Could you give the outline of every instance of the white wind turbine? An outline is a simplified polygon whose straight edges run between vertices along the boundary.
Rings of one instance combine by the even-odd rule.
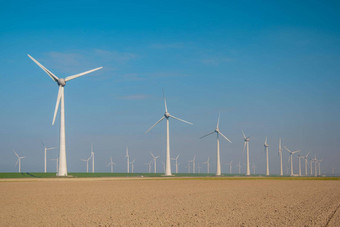
[[[321,176],[321,168],[320,164],[322,161],[323,160],[318,160],[318,164],[319,176]]]
[[[305,174],[307,177],[308,173],[308,169],[307,171],[308,163],[308,156],[310,152],[309,151],[305,157],[304,155],[305,165]]]
[[[250,167],[249,152],[249,143],[250,137],[246,137],[243,131],[242,132],[244,140],[244,146],[243,153],[245,150],[245,148],[247,152],[246,157],[247,166],[246,175],[250,175]]]
[[[298,155],[298,159],[299,169],[299,174],[297,175],[302,176],[301,165],[301,159],[305,158],[301,155]]]
[[[241,172],[241,164],[239,160],[238,167],[238,173],[240,176]]]
[[[58,174],[59,162],[59,158],[58,157],[55,159],[49,159],[52,161],[56,161],[56,171]]]
[[[61,107],[60,112],[60,141],[59,166],[57,174],[57,176],[67,176],[67,164],[66,160],[65,129],[65,118],[64,97],[64,87],[68,81],[79,77],[95,71],[100,69],[103,67],[101,67],[94,69],[81,73],[66,77],[67,78],[59,78],[42,65],[39,62],[29,55],[28,55],[33,61],[51,77],[51,79],[55,81],[58,85],[59,89],[53,118],[52,125],[54,125],[55,119],[58,111],[59,105],[59,103]]]
[[[150,152],[151,155],[153,159],[154,163],[154,173],[156,173],[156,168],[157,170],[156,166],[157,158],[158,160],[159,156],[155,156],[154,154]]]
[[[147,163],[144,164],[148,166],[148,172],[151,173],[152,161],[154,160],[151,160]]]
[[[15,156],[16,154],[17,160],[16,165],[18,165],[18,172],[21,173],[21,159],[24,159],[26,157],[20,157],[14,150]]]
[[[231,161],[228,163],[227,164],[229,167],[229,174],[232,174],[232,161]]]
[[[91,144],[91,151],[92,165],[92,173],[94,173],[94,155],[93,148],[93,144]]]
[[[155,123],[152,127],[148,129],[145,133],[147,133],[160,122],[164,119],[166,119],[166,128],[167,132],[166,137],[166,159],[165,172],[165,176],[169,176],[173,175],[171,173],[170,147],[169,130],[169,118],[173,118],[173,119],[181,121],[185,123],[193,125],[192,124],[192,123],[181,119],[174,116],[169,113],[167,108],[166,99],[163,91],[164,102],[165,108],[165,112],[163,117]]]
[[[195,158],[196,160],[196,156],[195,154],[193,158],[190,162],[194,163],[193,164],[192,166],[193,168],[193,172],[191,173],[196,173],[196,163]]]
[[[135,160],[134,159],[131,163],[130,161],[131,167],[131,173],[134,173],[134,164]]]
[[[310,174],[312,177],[313,173],[312,171],[313,167],[312,169],[313,164],[313,160],[314,159],[310,158]]]
[[[210,171],[210,159],[209,156],[206,162],[204,162],[202,163],[207,165],[207,172],[209,175]]]
[[[269,173],[269,154],[268,150],[269,146],[267,143],[267,137],[266,137],[264,145],[265,150],[266,154],[266,174],[267,176],[271,175]]]
[[[219,114],[216,128],[215,130],[205,135],[200,138],[201,139],[214,133],[216,133],[217,139],[217,168],[216,175],[219,176],[221,175],[221,169],[220,152],[219,135],[220,135],[229,142],[232,143],[226,136],[224,136],[222,132],[220,132],[219,128],[219,124],[220,114]]]
[[[47,156],[46,158],[47,154],[47,151],[50,150],[57,148],[55,147],[48,147],[50,148],[46,147],[43,143],[44,149],[44,171],[46,174],[47,170],[47,165],[46,160]]]
[[[92,156],[91,156],[87,159],[82,159],[80,160],[86,162],[86,171],[88,174],[88,168],[89,170],[88,166],[89,167],[88,163],[89,165],[89,160],[90,160]]]
[[[115,165],[117,164],[112,161],[112,157],[110,157],[110,161],[107,166],[110,166],[111,172],[112,174],[114,171],[114,165]]]
[[[130,159],[128,151],[128,147],[126,147],[126,151],[127,165],[127,173],[129,173],[130,167],[129,166],[130,164],[129,157]]]
[[[176,173],[178,173],[178,159],[180,155],[179,153],[176,157],[177,158],[172,158],[172,160],[175,160]]]
[[[253,173],[255,176],[256,172],[256,167],[254,162],[253,164]]]
[[[318,174],[317,173],[317,162],[318,160],[316,158],[316,154],[314,160],[313,158],[314,166],[314,175],[316,178]]]
[[[282,154],[281,139],[280,137],[279,142],[279,149],[278,153],[279,151],[280,163],[280,176],[283,176],[283,169]]]
[[[287,147],[283,147],[289,152],[290,156],[289,155],[290,164],[290,176],[293,176],[294,175],[293,166],[293,154],[298,153],[296,152],[300,152],[300,150],[292,151],[287,148]]]

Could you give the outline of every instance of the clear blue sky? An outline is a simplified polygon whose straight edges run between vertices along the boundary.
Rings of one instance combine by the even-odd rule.
[[[162,87],[167,95],[169,113],[194,123],[192,127],[175,121],[170,121],[171,156],[180,153],[180,171],[186,171],[187,161],[196,154],[200,165],[209,157],[212,161],[211,172],[216,170],[216,140],[214,136],[199,141],[199,137],[215,129],[218,112],[221,111],[221,130],[233,143],[221,142],[222,171],[227,173],[226,161],[245,162],[241,129],[253,137],[250,146],[251,164],[255,163],[257,172],[265,172],[264,140],[267,135],[270,148],[270,166],[273,173],[278,173],[278,138],[282,137],[285,145],[292,149],[301,149],[303,154],[309,152],[323,160],[322,171],[328,174],[333,166],[340,175],[339,129],[340,125],[340,5],[335,1],[217,1],[120,1],[0,1],[0,171],[17,171],[13,149],[27,158],[22,161],[22,171],[43,171],[43,153],[41,141],[51,146],[59,145],[59,116],[55,127],[51,125],[58,89],[55,83],[27,57],[28,53],[58,76],[63,77],[101,66],[103,70],[69,82],[65,88],[66,132],[68,171],[85,171],[85,164],[79,160],[89,156],[91,141],[94,145],[96,156],[96,171],[110,171],[106,164],[111,155],[117,164],[117,171],[125,171],[124,147],[129,146],[132,159],[136,159],[135,169],[139,172],[148,170],[145,163],[151,159],[149,151],[159,155],[158,171],[162,171],[165,151],[165,121],[147,135],[143,133],[161,117],[164,111],[162,100]],[[55,164],[50,160],[48,170],[54,171]],[[56,158],[56,151],[51,151],[48,158]],[[287,163],[288,156],[285,151],[283,160]]]

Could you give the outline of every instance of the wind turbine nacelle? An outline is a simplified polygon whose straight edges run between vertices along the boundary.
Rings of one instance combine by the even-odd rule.
[[[167,118],[171,117],[169,116],[171,115],[167,112],[165,112],[164,116]]]
[[[61,78],[60,77],[57,81],[59,85],[63,86],[63,88],[66,84],[66,83],[65,79]]]

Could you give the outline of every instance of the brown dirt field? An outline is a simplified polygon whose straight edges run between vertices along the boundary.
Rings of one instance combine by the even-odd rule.
[[[0,181],[0,199],[1,203],[0,226],[340,226],[340,181],[288,180],[195,180],[173,179],[169,180],[153,179],[100,179],[55,179],[27,180],[6,180]]]

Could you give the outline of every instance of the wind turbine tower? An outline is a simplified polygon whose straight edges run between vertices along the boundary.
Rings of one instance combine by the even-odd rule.
[[[247,159],[246,157],[247,166],[246,175],[250,175],[250,167],[249,152],[249,143],[250,137],[246,137],[246,136],[242,130],[242,132],[244,140],[244,146],[243,153],[246,148],[247,153],[246,154],[246,155]]]
[[[131,165],[131,173],[134,173],[134,164],[135,160],[134,160],[130,163]]]
[[[301,159],[304,157],[302,155],[298,155],[299,171],[299,176],[302,176],[301,165]]]
[[[86,171],[88,174],[88,165],[90,158],[91,160],[91,155],[88,159],[82,159],[80,160],[86,162]]]
[[[15,156],[16,154],[17,160],[16,165],[18,165],[18,172],[21,173],[21,159],[24,159],[26,157],[20,157],[14,150]]]
[[[176,173],[178,173],[178,159],[180,155],[179,154],[175,157],[177,158],[172,158],[172,160],[175,160]]]
[[[209,156],[206,162],[204,162],[202,163],[207,165],[207,172],[209,175],[210,171],[210,159]]]
[[[114,167],[115,163],[112,161],[112,157],[110,157],[110,161],[107,166],[110,166],[111,170],[111,173],[115,172],[114,171]]]
[[[148,129],[145,133],[147,133],[160,122],[164,119],[166,119],[166,157],[165,172],[165,176],[171,176],[171,166],[170,151],[170,147],[169,128],[169,118],[172,118],[176,120],[181,121],[188,124],[192,125],[192,123],[181,119],[174,116],[169,113],[167,108],[166,99],[163,91],[164,102],[165,108],[165,112],[163,117],[155,123],[152,127]]]
[[[156,165],[157,159],[160,157],[158,156],[154,156],[153,153],[150,153],[153,159],[154,163],[154,173],[156,173],[157,167],[156,169]]]
[[[91,150],[92,164],[92,173],[94,173],[94,155],[93,148],[93,144],[91,144]]]
[[[290,156],[289,155],[290,163],[290,176],[294,176],[293,165],[293,154],[298,153],[296,152],[300,152],[300,150],[292,151],[287,148],[288,147],[283,147],[289,152]]]
[[[47,170],[47,165],[46,161],[47,151],[50,150],[55,149],[55,147],[51,147],[49,148],[45,146],[44,147],[44,171],[46,174]]]
[[[59,88],[55,110],[52,125],[54,125],[55,120],[57,112],[58,112],[59,105],[59,103],[61,107],[60,112],[60,141],[59,166],[57,174],[57,176],[67,176],[67,166],[66,157],[65,126],[65,118],[64,97],[64,88],[66,84],[66,82],[95,71],[100,69],[103,67],[101,67],[94,69],[81,73],[66,77],[67,78],[59,78],[42,65],[39,62],[29,55],[27,56],[36,63],[40,68],[46,72],[51,79],[57,83]]]
[[[280,176],[283,176],[283,169],[282,154],[281,139],[280,137],[279,142],[279,149],[280,163]]]
[[[241,172],[241,165],[239,160],[238,167],[238,173],[240,176]]]
[[[304,155],[305,165],[305,174],[307,177],[308,173],[308,168],[307,170],[308,166],[308,156],[310,152],[309,151],[305,157]]]
[[[130,166],[129,168],[130,163],[129,158],[128,147],[126,147],[126,151],[127,165],[127,173],[129,173],[129,172]]]
[[[269,154],[268,150],[269,146],[267,143],[267,137],[266,137],[264,145],[265,150],[266,154],[266,174],[267,176],[271,175],[269,173],[269,156],[268,152]]]
[[[227,137],[223,135],[223,133],[219,130],[219,126],[220,114],[219,114],[217,122],[217,125],[215,130],[205,135],[200,138],[201,139],[214,133],[216,133],[217,141],[217,167],[216,176],[221,176],[221,167],[220,152],[220,148],[219,137],[220,135],[229,142],[232,143]]]

